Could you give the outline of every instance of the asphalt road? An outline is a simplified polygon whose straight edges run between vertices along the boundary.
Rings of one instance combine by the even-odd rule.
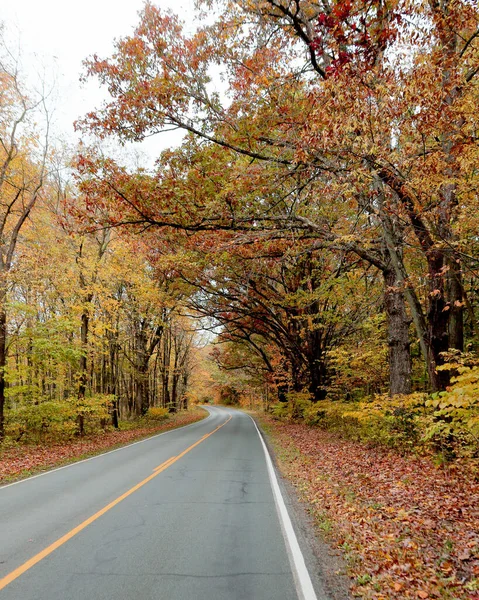
[[[211,406],[209,417],[200,422],[67,467],[0,488],[0,599],[10,600],[294,600],[320,600],[313,590],[270,464],[254,422],[242,412]]]

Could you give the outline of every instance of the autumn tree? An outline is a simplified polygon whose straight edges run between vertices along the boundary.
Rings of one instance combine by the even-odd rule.
[[[144,43],[149,35],[167,35],[164,30],[172,28],[179,33],[179,24],[171,16],[163,19],[157,10],[149,6],[145,9],[142,26],[138,28],[138,39],[125,40],[114,60],[116,104],[112,103],[101,113],[90,116],[90,125],[103,132],[118,131],[126,140],[159,131],[162,126],[174,123],[203,137],[255,160],[256,164],[226,159],[229,169],[233,171],[230,186],[223,181],[222,191],[213,190],[221,201],[207,204],[199,199],[187,205],[186,190],[183,198],[174,177],[179,177],[178,162],[174,157],[169,162],[166,180],[159,193],[143,192],[133,200],[131,185],[124,191],[125,173],[113,172],[111,163],[103,176],[107,178],[110,186],[116,181],[118,201],[124,201],[133,221],[145,220],[158,225],[170,225],[196,229],[232,228],[237,230],[292,229],[305,230],[330,243],[355,251],[384,272],[387,284],[386,307],[391,309],[390,329],[392,365],[399,365],[391,370],[392,393],[407,393],[410,389],[410,367],[408,335],[408,320],[405,316],[402,293],[394,277],[390,260],[371,252],[349,236],[346,244],[341,238],[341,234],[334,233],[317,212],[308,218],[303,209],[318,190],[329,185],[321,180],[314,190],[309,184],[312,173],[296,163],[293,140],[302,127],[307,125],[302,117],[311,110],[311,102],[303,85],[289,84],[285,73],[269,74],[277,86],[281,80],[280,97],[276,92],[258,112],[251,89],[256,86],[252,69],[258,59],[258,51],[250,62],[250,74],[246,80],[247,87],[239,84],[241,74],[246,76],[244,69],[234,69],[238,84],[232,83],[236,101],[230,112],[222,111],[220,120],[232,124],[231,129],[242,132],[242,143],[225,140],[225,128],[218,124],[218,112],[212,113],[207,88],[207,77],[198,83],[202,92],[193,99],[209,117],[195,128],[172,113],[174,108],[149,112],[133,132],[129,125],[129,112],[119,127],[117,113],[121,103],[123,114],[128,102],[145,103],[145,111],[153,104],[142,95],[143,91],[129,84],[131,73],[122,61],[130,52],[138,61],[138,66],[149,59],[149,47]],[[246,128],[244,120],[238,119],[237,112],[246,107],[255,111],[255,121],[259,127],[277,128],[278,142]],[[272,193],[273,201],[258,205],[255,195],[259,186],[264,196],[267,184],[270,190],[281,186],[282,194]],[[90,63],[90,70],[108,79],[110,64],[96,60]],[[206,190],[211,189],[211,180],[219,170],[217,165],[211,165],[210,170],[200,183]],[[186,91],[186,84],[193,75],[185,68],[181,72],[176,84]],[[174,201],[177,207],[173,213],[168,208],[172,187],[176,186]],[[186,180],[188,188],[197,190],[198,178],[194,175]],[[267,177],[257,162],[273,163]],[[237,185],[240,175],[249,183],[249,191]],[[250,151],[254,143],[275,152]],[[199,36],[188,45],[204,44],[203,37]],[[152,99],[158,88],[150,92],[148,83],[145,93]],[[273,202],[278,207],[272,216],[269,208]],[[322,169],[315,164],[315,181]],[[247,202],[239,198],[241,193],[253,200]],[[204,163],[195,170],[202,171],[209,167]],[[184,210],[178,210],[179,205],[188,206],[186,217]],[[212,133],[206,135],[198,134],[206,128]],[[288,119],[288,132],[281,124]],[[205,61],[214,55],[204,52]],[[274,52],[279,56],[279,42]],[[231,55],[225,58],[235,64]],[[165,52],[161,49],[162,58],[166,60]],[[277,114],[280,105],[281,115]]]
[[[17,60],[9,52],[1,37],[0,60],[0,441],[4,435],[5,377],[5,369],[7,361],[7,316],[6,303],[10,272],[12,267],[21,231],[43,191],[47,170],[49,118],[44,95],[28,92],[23,82]],[[37,136],[35,122],[39,115],[44,121],[44,130]]]
[[[478,148],[474,137],[477,60],[477,10],[470,2],[375,2],[291,3],[268,0],[264,2],[233,2],[219,5],[223,17],[186,37],[178,19],[147,4],[133,36],[119,40],[111,60],[91,59],[87,70],[108,86],[113,99],[102,109],[89,115],[82,124],[103,136],[114,134],[125,140],[138,140],[172,126],[182,128],[200,138],[245,158],[241,181],[255,181],[260,165],[277,175],[275,181],[295,181],[296,191],[315,181],[318,197],[294,204],[294,209],[270,221],[283,230],[295,226],[340,243],[353,243],[364,259],[371,244],[381,243],[387,254],[385,265],[388,295],[397,290],[396,305],[407,299],[433,390],[447,385],[447,372],[436,369],[449,345],[461,348],[464,296],[455,229],[462,206],[457,197],[468,196]],[[186,227],[237,228],[266,222],[260,198],[230,219],[238,198],[231,188],[227,189],[235,201],[222,195],[223,209],[189,221]],[[343,221],[318,220],[318,205],[333,202],[336,211],[352,202],[370,228],[347,239]],[[185,225],[183,217],[167,209],[153,219],[151,200],[136,205],[138,219],[160,224]],[[208,69],[219,61],[228,84],[228,101],[222,104],[221,97],[213,92]],[[413,244],[423,272],[418,278],[408,268],[410,254],[402,249]],[[401,343],[392,343],[407,356],[407,317],[403,308]],[[407,358],[396,362],[401,365],[394,382],[407,376]],[[424,302],[420,286],[421,276],[427,279],[428,293]],[[304,65],[304,46],[309,58]]]

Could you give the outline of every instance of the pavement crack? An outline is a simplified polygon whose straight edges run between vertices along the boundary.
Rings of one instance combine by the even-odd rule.
[[[200,579],[224,579],[248,576],[246,577],[263,576],[289,576],[291,572],[285,571],[277,571],[253,572],[247,571],[243,572],[219,574],[198,574],[169,572],[163,573],[155,571],[142,571],[138,573],[134,573],[130,574],[118,571],[76,571],[71,574],[77,576],[109,576],[135,578],[146,576],[179,578]]]

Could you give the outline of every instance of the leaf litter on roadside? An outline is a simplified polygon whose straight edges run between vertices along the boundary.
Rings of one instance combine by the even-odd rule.
[[[54,443],[46,445],[26,445],[18,444],[5,448],[0,454],[0,484],[21,476],[25,476],[32,472],[50,468],[86,455],[98,453],[120,445],[123,445],[148,436],[192,423],[199,420],[206,415],[201,412],[193,411],[178,413],[160,425],[153,427],[143,426],[122,431],[111,431],[77,439],[73,441],[64,443]]]
[[[326,431],[300,424],[279,422],[262,416],[261,421],[272,438],[283,473],[293,481],[305,501],[309,504],[317,525],[344,552],[353,580],[352,595],[373,600],[384,600],[405,598],[418,599],[479,600],[479,483],[471,465],[457,463],[449,467],[437,467],[430,457],[403,456],[393,451],[345,439]]]

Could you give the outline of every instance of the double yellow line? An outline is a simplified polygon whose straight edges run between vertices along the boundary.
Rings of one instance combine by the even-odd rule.
[[[47,547],[0,580],[0,591],[54,551],[76,535],[107,512],[150,481],[184,456],[201,443],[220,429],[230,421],[232,417],[231,415],[227,420],[215,429],[201,438],[178,455],[172,457],[155,468],[152,474],[144,479],[117,498],[73,529]]]

